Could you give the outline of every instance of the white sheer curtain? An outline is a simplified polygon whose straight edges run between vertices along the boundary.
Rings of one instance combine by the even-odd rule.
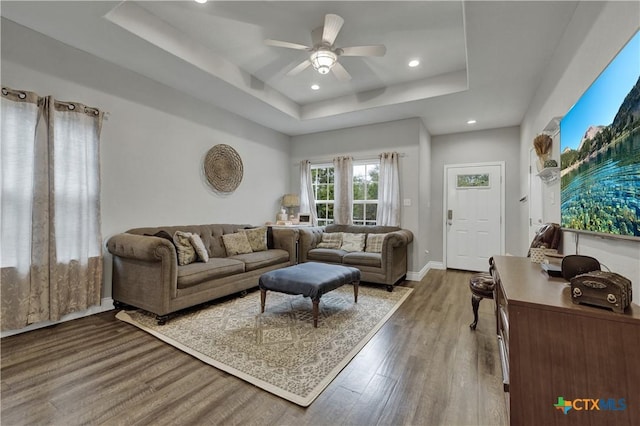
[[[78,103],[60,102],[50,98],[38,98],[35,94],[3,88],[2,95],[1,187],[2,233],[1,237],[2,289],[1,296],[2,330],[21,328],[29,324],[46,320],[59,320],[62,316],[100,303],[102,280],[102,239],[100,233],[100,203],[99,138],[103,114],[97,110]],[[42,113],[48,126],[37,127],[36,123]]]
[[[344,157],[337,157],[333,159],[334,171],[334,223],[339,224],[348,225],[352,224],[353,211],[352,207],[353,203],[353,161],[352,157],[346,156]]]
[[[400,195],[399,172],[399,154],[395,152],[390,153],[384,153],[380,154],[380,168],[378,192],[378,200],[376,224],[387,226],[400,226]]]
[[[0,293],[3,330],[22,327],[28,323],[48,318],[48,303],[48,291],[31,285],[32,253],[32,241],[34,233],[31,220],[34,201],[34,184],[36,164],[36,130],[40,114],[37,94],[3,88],[1,104],[0,183],[1,190],[0,201],[0,252],[1,280]],[[34,263],[40,263],[36,253],[34,253]]]
[[[300,213],[310,213],[310,222],[313,226],[317,226],[317,215],[315,201],[315,196],[313,191],[311,171],[311,162],[308,160],[304,160],[300,162]]]
[[[50,254],[51,316],[56,319],[67,313],[78,311],[100,303],[103,264],[100,225],[100,183],[99,142],[103,113],[96,109],[77,103],[57,101],[48,96],[47,101],[49,149],[50,168],[53,172],[49,185],[53,200],[50,219]]]

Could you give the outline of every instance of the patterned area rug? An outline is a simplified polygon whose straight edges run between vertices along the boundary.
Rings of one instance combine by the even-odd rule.
[[[317,329],[313,327],[311,299],[272,292],[267,293],[265,313],[260,315],[260,292],[253,292],[243,298],[234,298],[177,316],[162,326],[157,325],[154,317],[139,311],[121,311],[115,317],[136,326],[169,344],[211,365],[303,407],[310,405],[314,400],[376,333],[413,290],[405,287],[395,287],[393,292],[387,292],[384,286],[359,286],[358,304],[354,304],[352,286],[346,285],[322,296]]]

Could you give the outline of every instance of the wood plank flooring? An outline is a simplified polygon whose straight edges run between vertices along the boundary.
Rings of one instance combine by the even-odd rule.
[[[406,282],[401,285],[414,288],[414,292],[364,348],[309,407],[301,408],[205,364],[128,324],[116,320],[112,311],[1,339],[1,402],[0,421],[5,425],[324,425],[502,425],[508,423],[496,342],[492,300],[480,303],[480,318],[476,332],[467,327],[473,318],[468,287],[469,272],[431,270],[421,282]]]

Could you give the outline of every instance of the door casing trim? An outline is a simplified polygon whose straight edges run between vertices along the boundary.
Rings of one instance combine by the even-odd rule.
[[[469,167],[500,166],[500,173],[501,177],[500,182],[500,216],[500,231],[501,235],[500,240],[500,256],[505,254],[506,237],[505,232],[506,227],[505,208],[506,201],[505,190],[505,161],[496,161],[494,162],[473,163],[455,164],[445,164],[443,174],[443,210],[442,214],[443,236],[443,264],[445,269],[448,269],[447,260],[447,221],[448,199],[448,170],[452,168]]]

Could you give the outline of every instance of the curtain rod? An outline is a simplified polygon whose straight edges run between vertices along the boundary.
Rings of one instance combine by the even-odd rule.
[[[306,158],[313,164],[328,164],[333,163],[333,158]],[[362,161],[375,160],[380,158],[380,155],[369,155],[371,156],[353,157],[353,162]],[[407,154],[398,152],[399,157],[403,158]],[[301,160],[295,163],[298,166]],[[348,156],[346,155],[338,155],[341,157]]]

